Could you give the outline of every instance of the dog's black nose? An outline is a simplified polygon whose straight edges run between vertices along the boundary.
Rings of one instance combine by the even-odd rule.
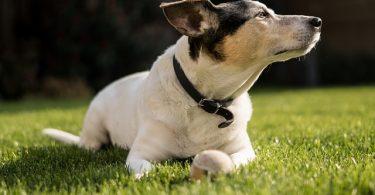
[[[308,22],[312,25],[312,26],[318,28],[322,26],[322,20],[320,18],[316,17],[315,17],[313,18]]]

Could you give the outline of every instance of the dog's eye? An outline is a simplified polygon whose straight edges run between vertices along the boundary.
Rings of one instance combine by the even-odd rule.
[[[269,13],[265,11],[262,11],[258,13],[256,17],[262,19],[267,18],[271,15]]]

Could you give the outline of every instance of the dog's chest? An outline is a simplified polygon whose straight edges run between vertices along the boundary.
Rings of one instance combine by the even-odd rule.
[[[218,128],[219,120],[209,119],[203,117],[201,118],[206,120],[204,121],[198,118],[198,119],[190,121],[190,125],[186,128],[175,131],[174,134],[177,147],[176,154],[183,158],[193,156],[200,152],[204,150],[213,149],[218,149],[232,140],[238,132],[236,128],[235,129],[236,124],[231,124],[233,125],[223,129]]]
[[[226,120],[218,115],[208,113],[196,105],[187,103],[167,101],[164,101],[164,104],[153,104],[153,118],[164,123],[170,131],[173,143],[173,147],[169,147],[168,150],[175,156],[181,158],[191,157],[202,151],[210,149],[221,149],[224,145],[232,144],[235,137],[242,131],[246,130],[246,126],[247,122],[250,117],[250,112],[251,108],[247,98],[245,103],[240,103],[235,106],[231,106],[230,109],[234,116],[234,121],[228,128],[218,128],[219,125]]]

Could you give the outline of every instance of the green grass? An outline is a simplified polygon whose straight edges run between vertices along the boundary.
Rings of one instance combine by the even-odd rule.
[[[343,87],[306,90],[261,90],[251,94],[254,105],[254,115],[249,127],[249,133],[258,157],[252,164],[230,175],[194,182],[188,180],[189,168],[188,162],[166,161],[146,178],[136,181],[129,176],[124,166],[127,152],[119,149],[111,149],[94,153],[56,143],[42,136],[40,130],[46,127],[53,127],[78,133],[88,104],[88,100],[30,100],[14,103],[0,103],[0,193],[37,193],[42,192],[85,193],[152,194],[156,193],[165,194],[220,194],[224,193],[235,194],[375,194],[375,87]]]

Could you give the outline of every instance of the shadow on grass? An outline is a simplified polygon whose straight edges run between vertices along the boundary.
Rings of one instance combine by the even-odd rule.
[[[46,191],[65,190],[70,191],[77,188],[78,186],[87,188],[88,187],[93,188],[97,191],[100,191],[100,186],[105,182],[111,180],[126,186],[128,181],[132,180],[130,175],[125,166],[125,163],[128,151],[118,148],[110,147],[97,152],[91,152],[72,146],[67,146],[51,147],[37,147],[20,149],[16,154],[17,158],[5,162],[0,168],[0,183],[4,184],[8,187],[22,187],[29,191],[38,190]],[[172,165],[178,162],[180,166],[185,166],[192,160],[188,159],[183,159],[165,162],[164,165]],[[186,178],[176,178],[176,180],[167,182],[171,185],[186,182]]]
[[[93,152],[83,150],[76,147],[66,146],[60,147],[25,148],[18,151],[17,154],[18,158],[9,161],[0,167],[0,183],[4,183],[9,187],[18,185],[23,186],[30,190],[42,189],[41,190],[63,189],[67,190],[77,185],[84,186],[94,186],[100,184],[109,179],[114,179],[113,177],[127,176],[128,172],[125,167],[125,160],[127,156],[127,151],[116,148],[109,149],[105,151]]]

